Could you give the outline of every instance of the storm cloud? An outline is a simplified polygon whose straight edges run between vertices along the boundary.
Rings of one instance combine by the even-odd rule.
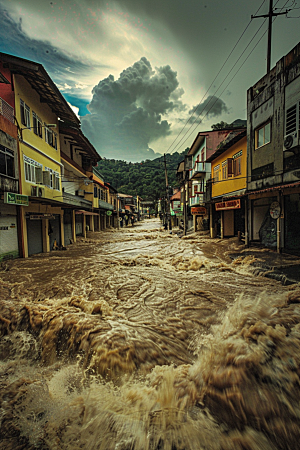
[[[226,113],[230,112],[226,104],[222,99],[217,97],[213,95],[209,95],[202,103],[200,103],[194,107],[189,112],[190,114],[199,115],[202,122],[205,118],[213,118],[225,113]]]
[[[165,118],[172,114],[185,111],[186,107],[181,100],[184,91],[179,86],[176,72],[168,65],[153,69],[147,58],[143,57],[122,72],[117,80],[112,74],[99,82],[92,90],[93,97],[88,107],[90,114],[81,117],[82,129],[98,151],[100,155],[108,158],[123,159],[133,161],[140,161],[146,159],[152,159],[161,153],[156,154],[150,146],[151,143],[160,138],[168,136],[171,132],[171,123]]]

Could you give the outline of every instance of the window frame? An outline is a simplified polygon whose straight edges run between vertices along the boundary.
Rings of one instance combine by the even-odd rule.
[[[220,164],[219,164],[213,168],[213,183],[217,183],[220,182],[220,173],[221,171]]]
[[[20,110],[21,122],[26,128],[30,129],[30,108],[21,98],[20,101]]]
[[[43,138],[43,134],[42,129],[43,125],[41,124],[43,123],[39,116],[34,112],[36,111],[32,111],[33,124],[33,128],[34,134],[35,134],[41,138]]]
[[[272,139],[272,124],[271,119],[270,119],[255,129],[255,149],[257,149],[261,148],[266,145],[270,143]],[[262,129],[263,131],[263,142],[260,146],[259,143],[259,133]],[[265,131],[267,127],[268,126],[270,127],[269,132],[269,139],[267,142],[265,136]]]
[[[5,173],[2,173],[0,170],[0,174],[6,176],[6,177],[15,178],[15,155],[14,151],[0,144],[0,153],[4,155],[5,169]],[[7,172],[9,172],[8,167],[8,158],[12,159],[12,175]]]
[[[42,164],[30,158],[25,155],[23,155],[25,181],[31,183],[35,183],[36,185],[36,179],[35,168],[37,167],[41,167],[42,169],[43,165]]]

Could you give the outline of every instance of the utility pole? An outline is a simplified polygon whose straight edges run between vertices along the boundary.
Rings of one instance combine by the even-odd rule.
[[[273,11],[273,0],[269,0],[269,13],[265,15],[263,15],[255,16],[251,15],[251,19],[256,18],[268,18],[268,38],[267,59],[267,73],[271,72],[270,71],[271,63],[271,49],[272,29],[272,20],[274,16],[283,15],[288,13],[291,9],[287,9],[287,10],[283,12],[275,13]]]
[[[169,189],[168,178],[167,171],[166,160],[166,156],[164,153],[164,160],[165,174],[166,192],[166,198],[167,206],[166,210],[167,222],[169,230],[173,229],[172,228],[170,214],[170,208]]]

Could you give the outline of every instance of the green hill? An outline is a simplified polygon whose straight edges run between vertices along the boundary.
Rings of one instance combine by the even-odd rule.
[[[165,195],[165,175],[164,156],[151,160],[147,160],[140,163],[133,163],[120,160],[110,159],[105,159],[98,162],[97,168],[103,176],[105,182],[109,183],[121,193],[132,195],[134,196],[139,195],[146,201],[151,201],[156,200]],[[183,159],[188,150],[188,149],[179,154],[178,152],[166,155],[166,161],[169,186],[175,187],[178,186],[176,175],[177,166]]]

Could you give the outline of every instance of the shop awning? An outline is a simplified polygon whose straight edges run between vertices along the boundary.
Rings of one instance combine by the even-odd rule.
[[[74,213],[77,214],[90,215],[94,215],[98,216],[100,214],[96,213],[83,210],[78,210]]]
[[[281,190],[289,188],[299,187],[300,186],[300,182],[294,182],[296,183],[280,185],[262,189],[261,190],[249,191],[248,190],[248,195],[253,195],[257,194],[271,191],[276,190]]]

